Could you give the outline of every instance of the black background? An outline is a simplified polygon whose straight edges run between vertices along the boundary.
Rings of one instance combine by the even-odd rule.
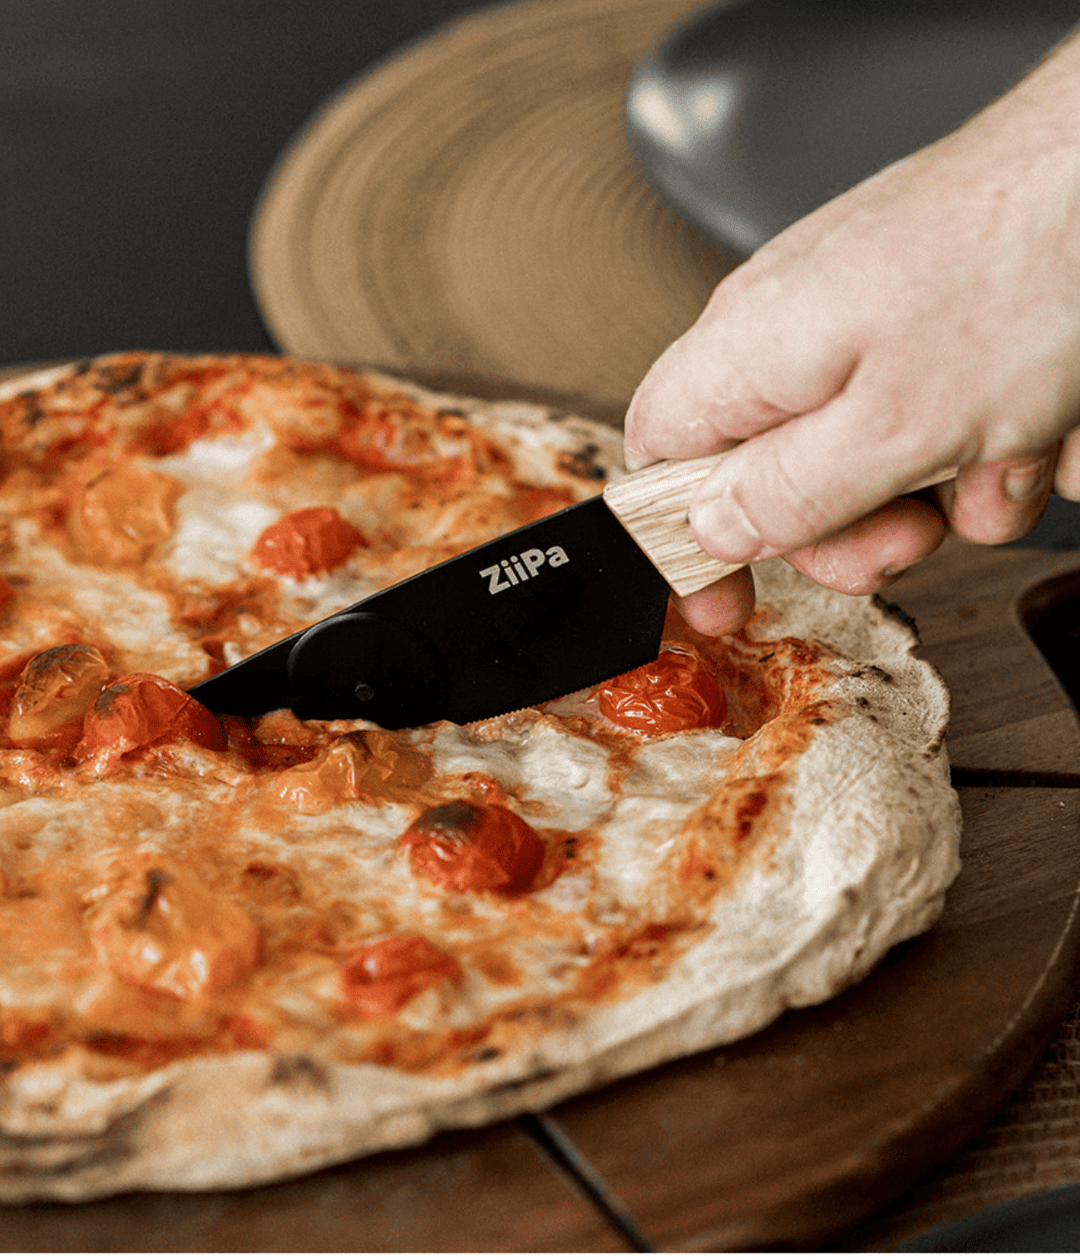
[[[254,306],[247,275],[247,232],[259,191],[275,160],[320,104],[357,75],[458,15],[481,6],[459,0],[0,0],[0,366],[63,359],[120,349],[259,350],[274,348]]]

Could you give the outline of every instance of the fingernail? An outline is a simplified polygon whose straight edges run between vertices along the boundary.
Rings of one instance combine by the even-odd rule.
[[[1037,463],[1011,469],[1005,473],[1003,481],[1005,495],[1014,502],[1022,502],[1032,497],[1041,486],[1044,480],[1048,465],[1046,460],[1042,460]]]
[[[690,507],[689,516],[692,531],[706,549],[717,558],[733,563],[749,564],[765,557],[760,536],[743,517],[740,509],[727,497],[693,500]]]
[[[898,577],[907,571],[910,566],[906,565],[895,565],[884,568],[881,572],[881,577],[890,579]]]

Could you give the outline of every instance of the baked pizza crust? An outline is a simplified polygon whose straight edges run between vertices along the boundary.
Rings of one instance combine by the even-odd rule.
[[[827,646],[812,689],[745,739],[687,746],[686,758],[716,758],[716,790],[682,806],[682,823],[669,828],[684,843],[688,819],[698,835],[729,807],[732,784],[770,783],[766,822],[687,943],[652,971],[644,954],[640,982],[617,986],[591,1003],[526,1002],[494,1052],[434,1073],[347,1062],[313,1044],[296,1049],[244,1050],[182,1058],[150,1071],[111,1075],[80,1045],[6,1072],[0,1083],[0,1200],[80,1200],[137,1188],[192,1190],[244,1186],[298,1174],[376,1150],[418,1143],[440,1129],[480,1125],[540,1107],[658,1063],[745,1037],[789,1009],[822,1002],[861,979],[893,945],[927,929],[941,913],[946,889],[957,873],[960,818],[943,745],[948,716],[948,693],[936,672],[916,655],[916,636],[907,621],[876,599],[834,595],[777,561],[755,567],[760,611],[742,646],[759,659],[790,638]],[[609,470],[617,470],[619,437],[607,428],[522,403],[493,404],[435,395],[393,381],[419,399],[459,410],[477,424],[503,427],[542,464],[552,451],[592,447]],[[417,738],[454,756],[479,756],[478,746],[530,749],[552,739],[558,705],[461,730],[440,723]],[[625,782],[617,803],[626,818],[652,810],[658,782],[671,781],[673,746],[660,739],[643,741],[656,769]],[[53,370],[0,389],[0,399],[59,378]],[[802,721],[811,708],[822,720]]]

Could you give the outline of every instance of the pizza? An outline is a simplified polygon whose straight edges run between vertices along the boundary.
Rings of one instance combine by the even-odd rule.
[[[244,657],[426,566],[597,492],[620,471],[621,436],[611,428],[534,405],[445,397],[378,375],[274,356],[120,353],[22,378],[0,393],[0,1198],[78,1200],[134,1188],[205,1188],[250,1185],[546,1105],[665,1060],[746,1036],[789,1008],[821,1002],[862,977],[895,944],[932,924],[958,867],[959,814],[942,744],[949,706],[942,680],[916,654],[912,627],[881,602],[826,593],[778,562],[758,566],[759,610],[741,634],[706,640],[670,612],[657,661],[555,702],[474,722],[389,732],[363,720],[301,720],[285,709],[251,719],[209,713],[185,689]]]

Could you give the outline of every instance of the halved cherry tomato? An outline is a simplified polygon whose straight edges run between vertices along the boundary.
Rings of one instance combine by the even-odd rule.
[[[164,741],[186,739],[210,749],[221,750],[225,747],[225,736],[220,722],[208,709],[170,681],[152,674],[136,674],[119,679],[103,690],[84,720],[82,740],[76,749],[76,756],[81,759],[105,750],[117,756]]]
[[[706,664],[692,652],[679,649],[662,650],[656,661],[614,678],[596,691],[601,713],[612,722],[627,729],[653,734],[662,734],[721,725],[727,715],[727,702],[719,683]]]
[[[107,682],[109,671],[102,653],[93,646],[78,643],[60,645],[36,654],[26,665],[14,696],[8,723],[8,736],[16,745],[47,741],[52,737],[62,740],[64,736],[73,744],[78,740],[83,718]]]
[[[417,934],[375,938],[354,949],[345,960],[341,969],[341,990],[345,1002],[367,1016],[394,1014],[414,997],[444,978],[453,978],[460,974],[460,967],[452,957]]]
[[[300,580],[316,574],[329,572],[343,564],[355,549],[365,544],[363,534],[331,507],[310,507],[290,513],[265,529],[254,545],[251,555],[255,564],[264,570]]]
[[[102,471],[86,485],[76,499],[68,516],[69,533],[79,553],[95,563],[114,565],[133,564],[145,559],[153,549],[172,538],[175,527],[175,504],[184,487],[176,478],[154,469],[122,465]]]
[[[526,821],[510,810],[498,804],[475,804],[461,799],[430,808],[414,822],[403,836],[403,844],[409,849],[412,872],[443,888],[461,892],[491,891],[506,895],[518,895],[528,890],[543,864],[546,849],[542,839]]]
[[[414,471],[426,468],[430,471],[446,460],[433,443],[433,426],[430,420],[413,415],[403,406],[400,411],[373,407],[358,412],[348,420],[338,435],[337,446],[346,458],[371,471]]]
[[[207,887],[186,870],[150,867],[123,872],[105,894],[92,905],[85,924],[98,959],[128,983],[163,991],[188,1000],[227,990],[248,978],[258,962],[261,946],[261,932],[249,914],[230,898]]]

